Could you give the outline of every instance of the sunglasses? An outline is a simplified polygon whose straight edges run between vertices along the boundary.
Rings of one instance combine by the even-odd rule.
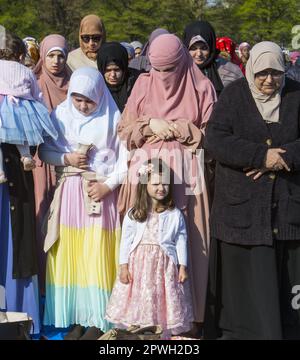
[[[102,36],[100,35],[81,35],[81,39],[84,43],[88,43],[92,40],[94,42],[100,42],[102,38]]]

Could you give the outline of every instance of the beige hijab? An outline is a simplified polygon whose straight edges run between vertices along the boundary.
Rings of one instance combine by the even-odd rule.
[[[106,33],[103,21],[97,16],[95,15],[87,15],[81,20],[79,32],[79,43],[81,48],[84,53],[85,49],[82,43],[81,36],[81,35],[86,34],[100,34],[102,37],[101,44],[106,41]]]
[[[74,71],[79,68],[89,66],[87,67],[92,67],[97,68],[97,64],[96,60],[89,59],[85,53],[85,49],[82,43],[81,36],[83,33],[88,34],[101,34],[102,36],[101,44],[106,41],[106,33],[103,21],[99,17],[95,15],[91,14],[86,16],[81,20],[79,32],[79,41],[80,47],[70,52],[68,58],[67,63],[73,72]]]
[[[260,113],[266,122],[279,122],[279,111],[281,100],[281,92],[285,84],[284,78],[283,80],[280,89],[271,95],[265,95],[258,90],[254,82],[255,74],[269,68],[284,72],[285,70],[283,53],[281,49],[276,43],[265,41],[255,45],[250,52],[250,57],[246,66],[246,77],[253,97]]]

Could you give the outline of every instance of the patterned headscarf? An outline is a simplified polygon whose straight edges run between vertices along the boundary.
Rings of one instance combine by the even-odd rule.
[[[23,39],[24,44],[25,42],[27,52],[26,54],[25,61],[25,65],[29,67],[34,67],[37,63],[40,57],[39,50],[40,49],[39,44],[35,38],[31,37],[27,37]]]

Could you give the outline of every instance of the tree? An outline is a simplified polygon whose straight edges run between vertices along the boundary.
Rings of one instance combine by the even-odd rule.
[[[103,19],[107,30],[108,39],[119,41],[130,41],[138,39],[142,41],[145,41],[151,31],[157,26],[159,14],[158,15],[159,0],[150,1],[138,0],[117,1],[105,0],[100,3],[99,9],[96,13]]]
[[[28,36],[33,36],[42,32],[43,24],[37,21],[37,10],[35,6],[35,1],[31,0],[24,0],[14,1],[0,0],[0,24],[4,26],[8,30],[15,33],[21,37]]]
[[[237,7],[235,17],[240,18],[240,34],[241,38],[255,42],[266,40],[274,41],[284,46],[290,46],[291,42],[291,28],[298,23],[300,5],[298,0],[280,0],[275,1],[271,0],[245,0],[243,4]]]
[[[8,0],[0,0],[0,24],[4,26],[21,37],[28,36],[33,36],[40,40],[46,35],[52,33],[58,33],[64,35],[72,47],[78,46],[78,33],[80,20],[83,16],[93,13],[101,17],[104,21],[108,40],[125,41],[139,40],[144,42],[156,27],[165,27],[171,32],[181,35],[185,26],[191,21],[197,19],[202,19],[210,21],[214,27],[218,36],[231,36],[236,42],[245,41],[255,42],[267,39],[277,42],[281,45],[288,46],[292,39],[291,29],[297,24],[300,13],[300,0],[185,0],[154,0],[150,1],[140,0]]]

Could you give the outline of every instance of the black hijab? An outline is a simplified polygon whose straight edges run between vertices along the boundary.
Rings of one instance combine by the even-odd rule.
[[[112,63],[118,66],[123,72],[123,76],[122,80],[120,84],[116,86],[112,86],[106,82],[106,84],[112,95],[120,111],[123,112],[126,103],[129,95],[128,92],[128,80],[129,76],[128,65],[128,56],[127,51],[122,45],[117,42],[105,42],[101,47],[98,52],[97,57],[97,63],[98,69],[102,74],[105,80],[104,74],[107,66]]]
[[[183,42],[188,49],[190,42],[194,36],[200,35],[204,39],[208,45],[210,50],[209,58],[202,64],[198,66],[204,75],[207,76],[212,83],[218,96],[220,94],[224,87],[218,72],[217,67],[216,60],[218,57],[219,52],[216,48],[216,35],[214,29],[209,22],[203,21],[195,21],[186,26],[183,36]]]

